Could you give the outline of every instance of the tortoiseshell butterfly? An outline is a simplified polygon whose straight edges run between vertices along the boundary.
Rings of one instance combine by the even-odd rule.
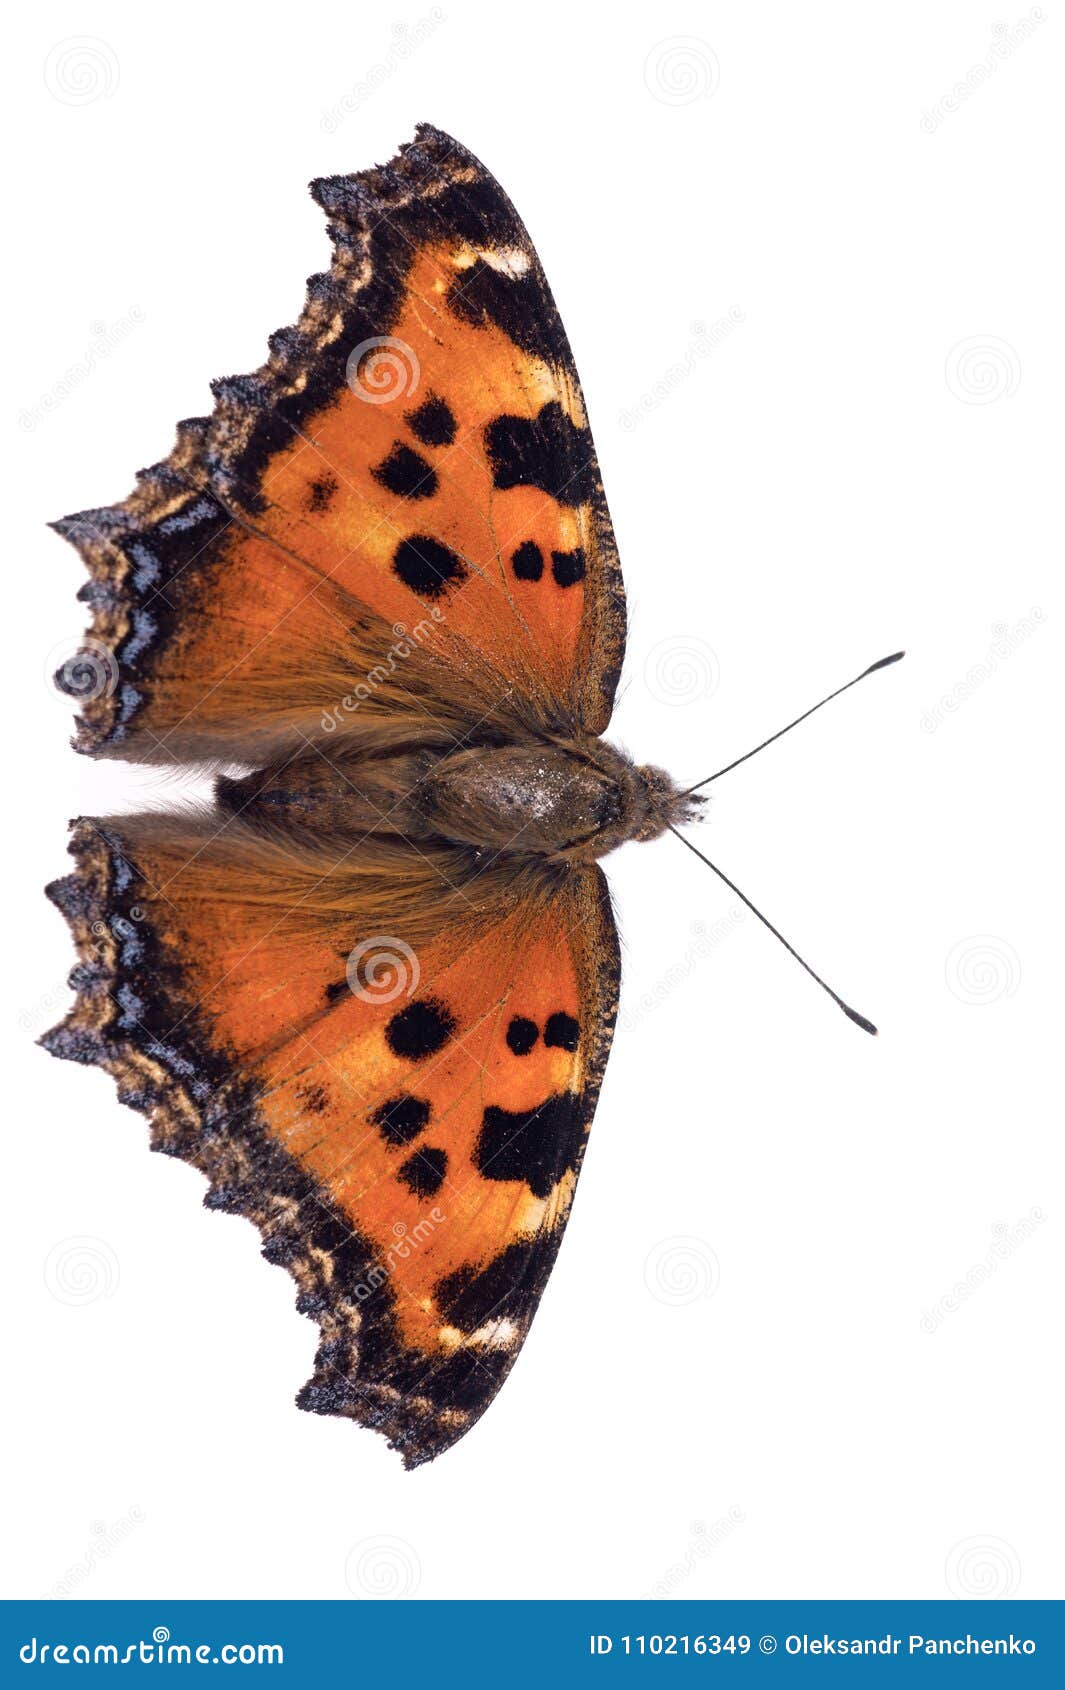
[[[322,1338],[300,1407],[350,1417],[383,1433],[411,1466],[433,1458],[467,1431],[497,1393],[526,1335],[560,1244],[610,1044],[618,990],[618,946],[601,856],[628,839],[648,840],[694,815],[699,798],[603,743],[625,646],[625,593],[573,356],[533,246],[511,204],[483,165],[444,133],[424,125],[388,166],[312,184],[334,241],[331,270],[312,278],[301,320],[271,337],[269,360],[254,374],[215,382],[213,415],[180,423],[172,455],[142,473],[126,501],[56,523],[87,563],[91,634],[58,681],[81,702],[77,748],[93,756],[218,769],[213,809],[77,820],[72,831],[76,871],[48,888],[77,939],[76,1006],[43,1042],[55,1055],[106,1067],[125,1101],[149,1115],[153,1148],[184,1158],[208,1178],[207,1204],[254,1220],[268,1260],[286,1265]]]

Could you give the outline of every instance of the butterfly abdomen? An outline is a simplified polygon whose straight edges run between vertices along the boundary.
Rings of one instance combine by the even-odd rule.
[[[325,756],[312,747],[305,753],[240,778],[221,777],[215,788],[221,809],[269,831],[320,838],[330,836],[349,842],[364,835],[423,839],[425,833],[419,791],[440,753],[426,748],[375,755],[355,754],[331,743]]]

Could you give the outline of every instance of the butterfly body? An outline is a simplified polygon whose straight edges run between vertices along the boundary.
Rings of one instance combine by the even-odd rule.
[[[573,356],[533,246],[509,199],[472,153],[427,125],[388,165],[311,187],[330,219],[332,267],[311,280],[300,321],[270,337],[270,359],[255,373],[215,383],[213,414],[180,424],[172,454],[142,473],[128,499],[57,523],[88,565],[89,639],[57,679],[80,703],[78,750],[167,767],[222,767],[212,806],[77,820],[71,844],[75,869],[48,888],[76,938],[75,1005],[42,1042],[57,1056],[106,1068],[126,1101],[149,1116],[152,1145],[202,1172],[209,1206],[251,1219],[321,1332],[315,1367],[299,1405],[375,1427],[415,1466],[462,1438],[497,1393],[526,1336],[561,1243],[612,1038],[620,956],[601,856],[629,839],[651,839],[695,809],[663,772],[636,764],[605,741],[625,644],[625,591]]]
[[[693,805],[660,769],[636,766],[623,754],[596,737],[539,738],[530,734],[507,741],[448,750],[433,746],[392,750],[376,756],[331,743],[327,760],[314,751],[238,780],[220,781],[218,794],[227,811],[272,831],[327,833],[343,845],[381,836],[405,840],[425,852],[456,846],[469,848],[474,876],[485,853],[573,864],[595,860],[629,840],[657,838],[669,825],[691,818]]]

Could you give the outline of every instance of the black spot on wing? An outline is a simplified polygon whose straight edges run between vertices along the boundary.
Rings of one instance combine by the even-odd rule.
[[[447,304],[456,316],[476,327],[497,326],[521,349],[548,362],[556,362],[562,353],[564,338],[556,310],[537,266],[531,261],[519,272],[513,267],[499,268],[478,257],[472,265],[460,271],[447,296]]]
[[[328,1106],[330,1101],[329,1095],[324,1086],[320,1084],[313,1084],[298,1088],[296,1095],[299,1103],[308,1113],[316,1115],[324,1112]]]
[[[330,1004],[337,1002],[344,994],[350,990],[347,980],[330,983],[325,990],[326,1001]]]
[[[485,1178],[495,1180],[524,1180],[536,1197],[546,1198],[565,1171],[576,1168],[583,1139],[582,1120],[578,1097],[570,1092],[552,1095],[538,1108],[528,1111],[510,1111],[493,1105],[485,1109],[480,1133],[474,1151],[474,1163]]]
[[[436,1053],[454,1033],[457,1024],[452,1014],[442,1002],[431,997],[415,1000],[401,1011],[391,1017],[385,1028],[386,1041],[393,1054],[404,1059],[419,1060]]]
[[[312,481],[308,486],[306,502],[306,509],[311,513],[323,512],[327,508],[338,490],[338,482],[334,476],[326,474]]]
[[[518,1056],[524,1056],[532,1050],[539,1036],[539,1029],[534,1021],[526,1017],[519,1016],[512,1019],[509,1024],[506,1035],[506,1042],[511,1051]]]
[[[526,581],[538,581],[542,577],[544,565],[543,556],[538,546],[533,541],[524,541],[512,555],[511,560],[514,575],[518,579]]]
[[[427,1127],[430,1115],[430,1104],[407,1093],[392,1099],[380,1106],[371,1118],[389,1145],[406,1146]]]
[[[554,1239],[545,1238],[512,1243],[482,1269],[463,1266],[440,1280],[434,1290],[435,1299],[444,1321],[465,1333],[472,1333],[490,1320],[511,1319],[522,1328],[531,1317],[554,1257]]]
[[[564,1049],[571,1052],[577,1049],[580,1032],[579,1024],[576,1019],[564,1012],[556,1012],[549,1017],[545,1025],[544,1034],[545,1045]]]
[[[441,597],[448,586],[465,578],[467,571],[460,557],[447,546],[429,536],[415,535],[401,542],[397,547],[393,560],[393,570],[405,584],[421,596],[433,599]]]
[[[498,415],[484,430],[485,445],[496,487],[502,490],[521,485],[534,486],[556,498],[559,502],[574,506],[589,500],[595,488],[590,435],[587,430],[577,428],[555,400],[548,402],[533,419],[509,414]]]
[[[447,1153],[442,1148],[426,1147],[417,1151],[401,1165],[397,1176],[410,1190],[413,1194],[423,1199],[434,1196],[438,1193],[446,1175],[448,1162]]]
[[[552,551],[552,570],[555,581],[561,587],[565,588],[575,584],[584,578],[586,571],[586,561],[583,549],[579,547],[569,552]]]
[[[446,402],[438,396],[430,394],[417,409],[407,414],[406,421],[410,429],[423,444],[440,447],[452,444],[456,433],[456,424],[454,416]]]
[[[435,494],[438,484],[436,473],[426,459],[404,444],[397,441],[392,447],[385,459],[372,470],[373,477],[393,494],[413,500],[428,498]]]

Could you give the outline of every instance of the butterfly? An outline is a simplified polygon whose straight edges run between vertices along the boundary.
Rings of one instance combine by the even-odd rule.
[[[205,1174],[207,1205],[254,1221],[267,1259],[288,1269],[321,1339],[299,1406],[376,1428],[412,1467],[434,1458],[466,1433],[497,1394],[527,1334],[563,1236],[611,1043],[618,996],[619,946],[601,857],[628,840],[649,840],[695,816],[701,798],[605,742],[625,646],[625,597],[614,537],[573,357],[534,247],[507,196],[476,157],[426,124],[388,165],[311,184],[333,239],[330,270],[311,278],[301,319],[270,337],[268,361],[255,373],[214,382],[212,415],[180,423],[171,456],[141,473],[128,499],[54,524],[86,562],[91,631],[56,679],[81,704],[75,746],[90,756],[213,771],[212,805],[73,822],[74,871],[47,888],[76,939],[75,1007],[42,1041],[53,1054],[109,1070],[123,1101],[148,1115],[152,1146]]]

